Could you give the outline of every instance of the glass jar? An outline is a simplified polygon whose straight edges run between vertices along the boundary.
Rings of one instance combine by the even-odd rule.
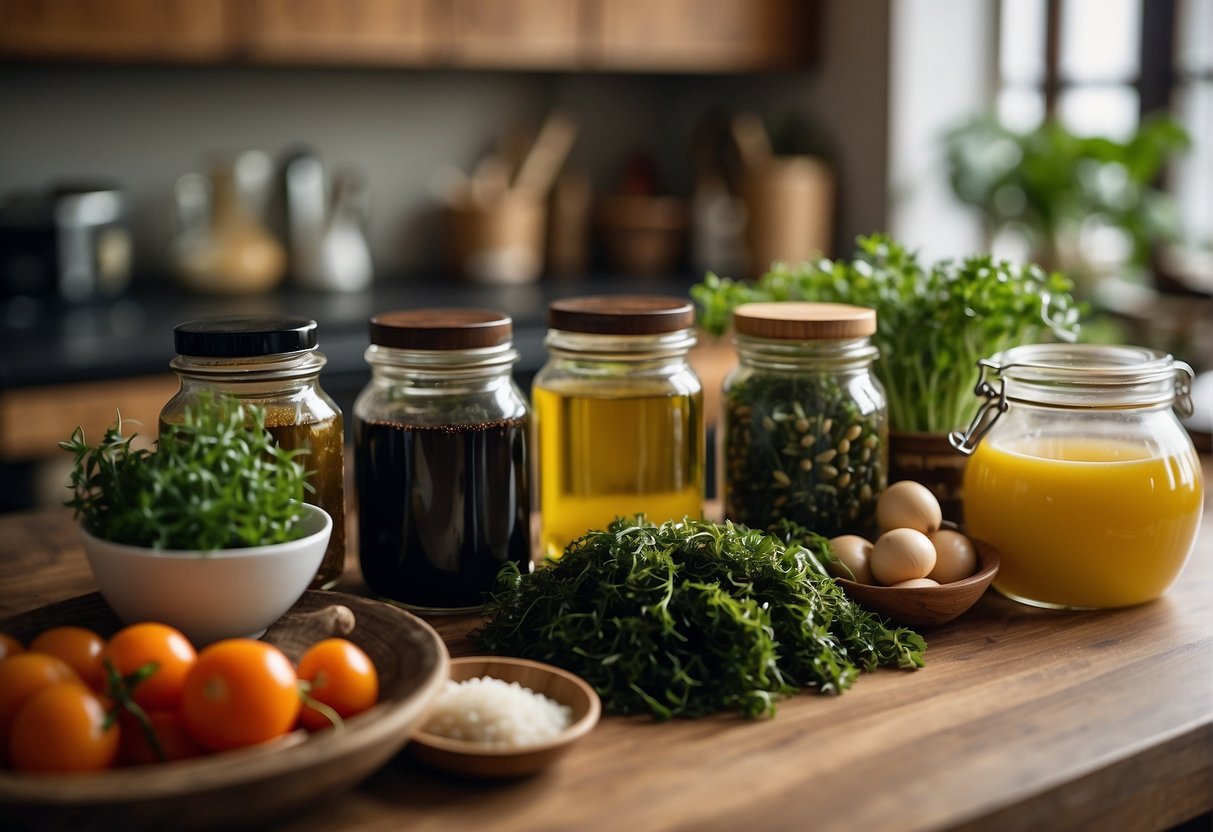
[[[530,408],[510,374],[518,356],[512,344],[511,318],[487,309],[419,309],[379,314],[370,319],[370,345],[365,354],[373,376],[355,401],[355,474],[359,504],[360,562],[366,583],[375,594],[421,612],[467,612],[481,608],[501,566],[509,560],[528,573],[531,567],[529,464]]]
[[[1191,412],[1191,368],[1164,353],[1129,346],[1042,344],[1016,347],[982,361],[976,393],[986,400],[966,433],[951,435],[952,444],[970,455],[964,478],[965,515],[968,534],[992,544],[1001,553],[1001,567],[993,585],[1007,597],[1032,605],[1059,608],[1105,608],[1137,604],[1160,596],[1180,573],[1190,553],[1201,518],[1203,500],[1201,467],[1190,438],[1173,411]]]
[[[345,569],[344,433],[342,412],[320,385],[319,376],[328,359],[317,350],[316,321],[300,318],[227,317],[202,319],[181,324],[173,330],[177,356],[170,365],[181,381],[179,392],[163,407],[159,418],[161,430],[182,420],[184,409],[196,401],[201,393],[226,394],[265,410],[266,427],[281,447],[292,450],[307,444],[311,453],[299,459],[312,473],[308,479],[314,490],[305,494],[305,500],[326,510],[333,518],[333,530],[323,559],[311,588],[329,588],[335,585]]]
[[[768,529],[787,519],[828,538],[846,533],[873,534],[876,501],[887,485],[888,425],[885,392],[870,370],[880,351],[869,341],[876,330],[875,309],[833,303],[773,302],[744,304],[734,310],[733,321],[739,364],[724,378],[721,465],[726,518],[755,528]]]
[[[688,350],[696,343],[693,305],[682,299],[645,295],[575,297],[553,302],[548,309],[547,362],[534,379],[532,391],[538,441],[542,554],[559,558],[568,544],[590,530],[605,528],[614,518],[642,513],[652,522],[702,516],[705,484],[703,400],[702,385],[687,361]]]

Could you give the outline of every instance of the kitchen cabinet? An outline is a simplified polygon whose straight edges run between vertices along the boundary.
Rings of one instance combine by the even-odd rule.
[[[0,58],[84,61],[125,61],[130,60],[183,63],[216,63],[230,58],[233,46],[228,0],[0,0]]]
[[[806,65],[812,56],[814,0],[0,0],[0,60],[169,62],[226,65],[322,65],[387,67],[682,72],[739,72],[784,70]]]

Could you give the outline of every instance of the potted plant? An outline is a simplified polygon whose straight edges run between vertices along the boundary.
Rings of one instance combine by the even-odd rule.
[[[711,275],[690,290],[700,309],[700,326],[713,335],[727,331],[734,307],[752,301],[804,300],[847,303],[876,309],[878,325],[872,340],[881,353],[872,370],[885,388],[890,424],[890,481],[913,478],[928,484],[944,504],[948,518],[960,519],[959,486],[965,458],[948,445],[947,433],[968,426],[979,404],[974,394],[977,361],[1012,346],[1051,337],[1073,340],[1078,332],[1079,310],[1072,295],[1073,281],[1034,265],[1019,266],[977,254],[958,262],[943,261],[928,267],[920,264],[916,255],[884,234],[858,238],[856,255],[850,260],[815,260],[796,265],[779,263],[752,284]]]
[[[1007,228],[1023,236],[1036,263],[1074,275],[1089,290],[1105,270],[1113,269],[1122,277],[1137,278],[1146,273],[1155,244],[1174,238],[1179,230],[1178,216],[1171,197],[1156,186],[1158,178],[1171,156],[1187,147],[1190,140],[1181,125],[1167,117],[1149,117],[1126,139],[1077,136],[1052,120],[1026,133],[1015,131],[990,118],[982,116],[959,125],[944,136],[945,157],[952,190],[961,201],[978,209],[991,236]],[[1119,243],[1109,246],[1109,230]]]
[[[74,494],[64,503],[75,510],[88,560],[105,599],[123,621],[156,620],[178,627],[198,645],[229,636],[260,634],[301,596],[319,565],[333,525],[327,512],[303,502],[307,471],[296,457],[305,452],[280,449],[266,429],[264,411],[223,397],[203,400],[185,410],[182,421],[163,430],[154,451],[133,448],[134,435],[124,436],[121,415],[96,446],[88,444],[80,427],[61,447],[75,456],[69,486]]]

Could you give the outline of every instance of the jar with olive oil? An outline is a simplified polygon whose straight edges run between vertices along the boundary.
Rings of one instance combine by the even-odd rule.
[[[705,484],[703,395],[701,383],[687,361],[688,352],[696,342],[693,305],[682,299],[647,295],[573,297],[551,303],[548,312],[549,330],[545,341],[550,358],[534,380],[532,392],[539,461],[539,500],[542,554],[559,558],[568,544],[592,529],[603,529],[615,518],[643,513],[653,522],[702,516]]]
[[[299,459],[310,472],[309,481],[314,490],[305,494],[305,500],[326,510],[333,519],[333,531],[311,588],[330,588],[336,584],[345,567],[344,433],[342,412],[321,386],[318,378],[327,358],[317,350],[316,321],[300,318],[221,317],[195,320],[178,325],[173,332],[177,356],[170,365],[180,379],[181,387],[159,414],[161,432],[181,420],[185,408],[204,393],[229,395],[264,410],[266,426],[281,447],[293,450],[307,445],[308,453]]]

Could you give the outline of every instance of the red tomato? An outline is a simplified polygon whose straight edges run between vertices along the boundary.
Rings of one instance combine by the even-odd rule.
[[[157,668],[149,677],[137,683],[130,692],[131,698],[146,711],[171,710],[180,707],[182,687],[186,674],[196,659],[195,650],[186,637],[176,629],[164,624],[147,622],[127,626],[111,637],[105,648],[105,657],[111,661],[119,674],[125,677],[154,662]]]
[[[203,747],[216,751],[265,742],[288,732],[294,725],[300,706],[296,672],[289,659],[277,648],[267,643],[251,639],[228,639],[211,645],[202,651],[185,679],[182,707],[187,732]]]
[[[41,632],[30,644],[30,650],[54,655],[69,665],[86,685],[95,691],[103,692],[105,684],[105,673],[102,661],[105,642],[97,633],[81,627],[73,626],[58,626]]]
[[[25,649],[21,642],[15,638],[5,633],[0,632],[0,660],[24,651]]]
[[[7,751],[11,728],[18,713],[26,702],[38,692],[56,683],[68,681],[80,682],[74,671],[59,658],[44,653],[24,652],[0,661],[0,753]]]
[[[163,761],[181,760],[202,755],[206,752],[186,731],[181,711],[159,711],[149,714],[149,720],[164,756]],[[140,765],[161,762],[138,721],[132,714],[124,712],[120,717],[121,735],[117,761],[121,765]]]
[[[9,741],[10,756],[13,766],[20,771],[47,773],[87,772],[105,769],[114,762],[119,742],[119,729],[116,723],[106,725],[106,709],[100,698],[78,681],[56,682],[35,694],[23,705],[14,721]]]
[[[362,712],[376,703],[378,696],[378,678],[376,668],[364,651],[347,639],[331,638],[316,643],[303,654],[298,665],[298,677],[308,683],[307,696],[328,706],[343,718]],[[300,713],[300,721],[309,730],[314,731],[331,726],[330,720],[320,711],[305,703]]]

